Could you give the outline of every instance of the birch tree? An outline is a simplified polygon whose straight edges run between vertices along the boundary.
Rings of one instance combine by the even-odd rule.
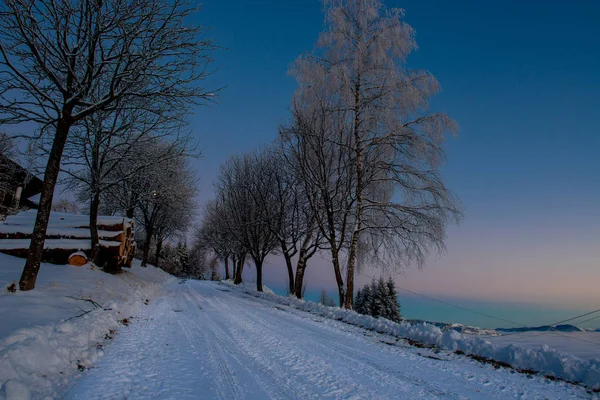
[[[138,99],[167,101],[173,109],[187,109],[200,99],[211,96],[196,83],[207,76],[208,53],[213,47],[210,41],[200,38],[201,28],[188,25],[188,17],[196,8],[185,0],[84,0],[80,1],[60,0],[3,0],[0,4],[0,113],[0,124],[36,123],[40,136],[48,138],[51,144],[44,176],[44,185],[27,260],[19,284],[21,290],[33,290],[39,269],[53,196],[64,148],[72,127],[94,113]]]
[[[296,98],[299,103],[317,99],[328,99],[336,105],[329,117],[338,119],[343,131],[339,146],[347,150],[351,168],[351,191],[349,198],[353,209],[344,223],[349,224],[344,301],[344,307],[352,309],[355,272],[358,260],[375,260],[392,265],[405,265],[414,261],[421,266],[430,247],[443,251],[446,224],[460,218],[459,202],[445,187],[439,173],[439,167],[444,159],[442,146],[446,133],[455,133],[457,126],[446,114],[428,112],[428,99],[439,91],[438,81],[427,71],[409,69],[406,64],[407,57],[416,47],[414,30],[402,21],[403,9],[387,9],[379,0],[325,0],[325,29],[320,36],[315,51],[298,58],[292,71],[299,82]]]

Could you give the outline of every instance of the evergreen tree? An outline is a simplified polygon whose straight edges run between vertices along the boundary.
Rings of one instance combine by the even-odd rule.
[[[357,292],[355,299],[354,305],[354,309],[357,313],[364,314],[363,305],[363,295],[360,289]]]
[[[326,306],[334,307],[335,305],[335,301],[330,297],[328,295],[325,289],[322,289],[319,298],[319,303]]]
[[[362,314],[385,318],[397,322],[402,321],[400,310],[400,305],[397,296],[394,280],[390,277],[387,281],[382,278],[377,280],[373,279],[371,283],[364,286],[362,290],[358,290],[355,299],[355,311]]]
[[[387,287],[384,282],[382,277],[376,283],[374,279],[372,285],[373,285],[375,294],[374,298],[375,298],[373,313],[372,315],[375,317],[385,317],[387,315],[388,305]]]
[[[373,295],[371,290],[371,286],[368,284],[366,285],[365,285],[362,292],[363,296],[363,300],[362,313],[367,315],[371,315],[371,311],[373,302]]]
[[[392,277],[390,276],[387,281],[386,284],[388,292],[388,300],[390,308],[386,317],[387,318],[393,321],[398,322],[402,321],[400,306],[398,299],[397,294],[395,287],[395,283]]]
[[[183,243],[179,242],[177,248],[177,252],[180,269],[180,274],[184,276],[188,276],[190,271],[189,270],[189,255],[187,246],[187,242]]]

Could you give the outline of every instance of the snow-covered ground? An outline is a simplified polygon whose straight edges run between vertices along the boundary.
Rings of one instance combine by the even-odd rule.
[[[289,297],[283,297],[265,293],[259,293],[249,288],[241,288],[248,293],[260,298],[286,305],[335,320],[339,320],[377,332],[391,335],[398,338],[405,338],[444,349],[461,352],[509,364],[515,368],[534,371],[574,382],[579,382],[596,389],[600,388],[600,359],[583,359],[569,353],[563,353],[547,345],[532,347],[518,345],[518,340],[500,345],[494,344],[478,335],[465,335],[453,330],[443,330],[436,326],[429,323],[402,323],[398,324],[391,321],[358,314],[352,311],[326,306]]]
[[[14,399],[41,398],[48,396],[60,398],[60,393],[79,372],[79,368],[89,367],[103,354],[103,348],[113,332],[123,327],[118,321],[136,314],[162,291],[166,282],[176,279],[153,267],[143,268],[136,266],[118,275],[110,275],[89,266],[79,267],[42,264],[34,291],[10,293],[5,288],[19,279],[24,263],[23,259],[0,254],[0,398]],[[96,304],[81,299],[92,299]]]
[[[600,332],[574,332],[570,333],[564,332],[545,332],[527,331],[529,332],[512,333],[508,333],[498,336],[484,337],[484,339],[498,345],[513,345],[535,350],[545,345],[563,353],[572,355],[589,361],[600,360]]]
[[[178,280],[153,267],[143,268],[137,266],[117,276],[109,275],[88,266],[76,267],[43,264],[35,291],[11,293],[3,289],[19,278],[24,260],[0,254],[0,386],[0,400],[65,398],[81,399],[150,398],[386,398],[482,398],[532,398],[559,399],[592,397],[584,388],[538,376],[531,377],[480,363],[451,351],[458,349],[489,352],[493,355],[508,357],[517,364],[535,365],[582,378],[593,385],[598,362],[590,357],[585,361],[549,349],[535,350],[512,346],[513,342],[501,342],[502,337],[485,339],[500,341],[501,346],[451,331],[445,332],[430,324],[399,324],[309,302],[253,291],[254,284],[232,284]],[[407,337],[436,345],[450,350],[417,349],[398,337]]]
[[[386,399],[582,399],[592,397],[582,388],[536,376],[530,377],[504,369],[497,369],[451,352],[415,348],[394,337],[373,332],[322,316],[301,311],[295,307],[260,298],[228,285],[211,282],[187,281],[168,283],[168,293],[141,310],[133,324],[123,329],[94,368],[86,371],[65,396],[70,399],[140,399],[151,398],[192,399],[202,398],[221,399],[299,399],[322,398]]]

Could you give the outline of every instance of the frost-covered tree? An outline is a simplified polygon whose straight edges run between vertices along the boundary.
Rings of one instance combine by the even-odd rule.
[[[80,201],[89,203],[89,222],[92,245],[92,260],[95,260],[100,248],[97,219],[101,199],[104,192],[129,180],[135,180],[136,176],[142,174],[153,165],[192,152],[190,137],[180,131],[185,116],[179,111],[171,111],[169,105],[156,102],[150,104],[141,101],[125,105],[115,110],[98,112],[85,119],[79,126],[74,127],[66,145],[62,169],[68,176],[66,180],[68,190],[77,190]],[[155,147],[151,157],[140,157],[138,149],[145,147]]]
[[[65,199],[62,199],[52,205],[52,211],[67,213],[74,214],[79,214],[79,206],[76,202]]]
[[[135,216],[139,226],[144,230],[145,236],[143,247],[142,266],[148,265],[151,244],[153,239],[156,247],[155,254],[155,261],[159,262],[162,245],[167,240],[179,234],[185,234],[189,227],[195,214],[196,178],[189,165],[185,156],[181,156],[176,158],[157,163],[150,169],[145,170],[144,179],[146,180],[145,191],[141,193],[138,210]]]
[[[274,201],[275,196],[263,196],[271,188],[268,173],[270,166],[268,158],[259,153],[232,157],[222,166],[215,186],[216,198],[219,205],[216,209],[219,214],[218,218],[225,226],[239,247],[237,262],[238,267],[236,272],[241,280],[241,272],[246,254],[250,257],[255,265],[257,273],[257,290],[262,292],[262,268],[265,258],[275,250],[279,244],[276,236],[270,228],[269,221],[265,217],[270,211],[276,209],[277,205]]]
[[[295,96],[292,109],[292,118],[289,124],[281,128],[280,137],[286,158],[301,183],[310,214],[307,220],[316,223],[317,233],[321,238],[319,245],[327,249],[331,258],[341,306],[345,297],[345,288],[342,271],[342,256],[347,247],[354,201],[352,195],[353,175],[351,174],[352,162],[348,148],[350,144],[346,124],[336,116],[338,108],[334,97],[322,91],[310,90],[310,85],[315,84],[308,78],[313,76],[304,70],[305,64],[299,64],[294,74],[299,78],[300,87]]]
[[[188,276],[190,272],[189,257],[188,246],[186,241],[183,242],[179,241],[176,248],[180,269],[180,273],[184,276]]]
[[[347,246],[340,246],[347,254],[344,307],[352,309],[354,280],[358,260],[374,260],[383,265],[402,266],[414,261],[421,265],[430,246],[442,252],[447,222],[460,218],[457,201],[445,187],[438,169],[444,158],[442,145],[446,132],[456,132],[456,123],[444,113],[428,113],[428,99],[439,91],[439,84],[429,72],[409,69],[406,64],[407,57],[416,47],[413,29],[402,21],[403,11],[399,9],[388,9],[378,0],[325,0],[325,29],[320,36],[315,51],[296,60],[293,72],[299,83],[295,103],[304,105],[314,103],[325,104],[326,116],[337,120],[338,144],[347,151],[351,188],[348,197],[352,212],[345,215],[348,231]]]
[[[210,59],[206,53],[213,48],[211,41],[199,38],[201,27],[189,25],[190,15],[197,8],[185,0],[80,0],[1,0],[0,5],[0,115],[0,124],[34,123],[37,127],[37,133],[50,147],[44,177],[44,184],[27,260],[19,284],[21,290],[33,290],[39,269],[53,197],[65,144],[73,127],[95,113],[143,98],[148,102],[168,102],[171,108],[186,110],[198,100],[211,96],[196,83],[207,75],[206,67]]]
[[[254,191],[257,202],[273,206],[263,208],[264,214],[261,218],[268,223],[269,228],[278,242],[278,250],[284,258],[288,274],[288,291],[301,299],[305,272],[308,261],[319,249],[322,237],[318,231],[314,214],[308,203],[307,195],[300,179],[285,153],[286,148],[272,146],[259,155],[261,162],[262,189]],[[293,257],[297,257],[296,267],[294,272]]]
[[[219,260],[223,261],[225,269],[225,279],[231,279],[229,264],[231,258],[233,262],[234,271],[236,267],[234,258],[234,254],[241,245],[236,240],[236,236],[229,230],[232,225],[225,222],[221,218],[225,213],[217,208],[224,205],[214,200],[206,203],[204,210],[204,216],[201,225],[196,229],[195,238],[196,245],[212,252]],[[235,270],[233,274],[235,278]]]

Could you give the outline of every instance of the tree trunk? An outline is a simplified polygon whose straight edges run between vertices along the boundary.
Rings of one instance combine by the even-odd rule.
[[[229,266],[229,257],[225,257],[224,261],[225,267],[225,279],[228,280],[230,279]]]
[[[352,309],[353,303],[353,288],[356,262],[357,258],[357,250],[360,232],[362,228],[362,221],[364,210],[364,168],[363,164],[364,152],[364,148],[361,142],[362,138],[360,132],[360,107],[361,77],[359,73],[357,81],[355,85],[354,108],[355,117],[354,120],[354,135],[356,158],[356,175],[357,179],[356,190],[356,194],[357,208],[355,226],[354,230],[352,234],[346,271],[346,291],[345,295],[344,308],[348,309]]]
[[[63,117],[58,122],[55,135],[45,171],[44,180],[40,201],[29,249],[28,256],[19,283],[19,287],[21,291],[25,291],[34,289],[43,254],[46,233],[49,221],[53,198],[54,190],[60,170],[60,164],[66,141],[72,124]]]
[[[245,256],[240,256],[239,261],[238,259],[238,264],[234,281],[234,284],[238,284],[242,283],[242,277],[243,269],[245,261]]]
[[[136,201],[136,195],[132,192],[129,204],[131,205],[129,206],[131,207],[127,208],[126,213],[127,218],[133,219],[134,217],[135,207]]]
[[[291,294],[295,293],[295,283],[293,267],[291,257],[289,256],[289,252],[287,251],[287,247],[284,242],[281,242],[282,250],[283,255],[285,260],[288,273],[288,282],[289,284],[288,293]]]
[[[142,267],[146,267],[148,262],[150,246],[153,233],[153,229],[150,227],[148,227],[148,232],[146,232],[146,235],[143,250],[143,254],[141,264]],[[149,224],[145,225],[148,226]]]
[[[163,242],[157,239],[156,242],[156,246],[155,263],[155,267],[159,268],[160,253],[161,255],[162,246]]]
[[[294,293],[297,298],[301,299],[304,297],[303,288],[303,282],[305,271],[307,264],[307,260],[316,252],[316,248],[310,255],[309,252],[309,246],[311,242],[315,232],[314,233],[315,228],[314,225],[315,219],[313,214],[310,224],[311,227],[304,239],[301,247],[299,251],[298,260],[296,268],[295,288]]]
[[[90,231],[92,249],[91,256],[93,263],[97,265],[98,260],[98,256],[100,252],[99,236],[98,227],[98,213],[100,198],[100,192],[94,188],[90,204],[90,213],[89,217]]]
[[[232,272],[232,276],[234,280],[235,281],[237,274],[237,258],[234,254],[231,258],[232,260],[232,266],[233,270]]]
[[[339,255],[337,251],[332,250],[332,260],[336,281],[338,288],[339,299],[340,307],[343,307],[345,299],[344,294],[344,284],[340,268]]]
[[[301,250],[297,264],[296,270],[295,287],[294,293],[297,298],[302,299],[303,297],[302,288],[303,290],[303,282],[305,271],[307,265],[304,253]]]
[[[254,259],[257,275],[256,281],[257,291],[261,292],[263,291],[262,282],[262,260],[259,260],[261,261]]]

